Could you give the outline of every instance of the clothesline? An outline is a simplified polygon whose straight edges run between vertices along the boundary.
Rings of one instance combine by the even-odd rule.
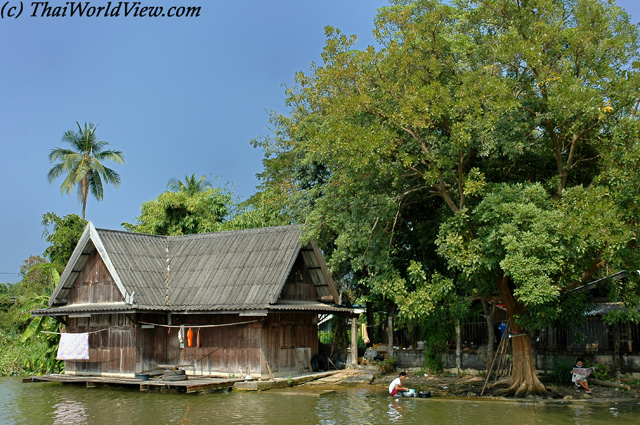
[[[84,332],[76,332],[79,333],[85,333],[89,334],[96,333],[107,330],[109,329],[107,328],[103,329],[101,329],[96,331]],[[50,334],[62,335],[64,333],[45,331],[41,331],[41,333]]]
[[[249,321],[230,323],[225,324],[203,325],[170,325],[144,322],[141,321],[137,323],[148,325],[171,328],[201,328],[218,327],[238,325],[251,323],[258,322],[258,320]]]
[[[190,328],[203,328],[218,327],[238,325],[251,323],[258,322],[258,320],[251,320],[253,321],[248,321],[232,323],[223,324],[205,325],[170,325],[160,324],[145,322],[139,322],[137,323],[148,325],[171,328],[183,328],[181,327]],[[91,334],[101,332],[109,329],[107,328],[95,331],[85,332],[83,333]],[[40,333],[61,335],[63,333],[56,332],[44,331]]]

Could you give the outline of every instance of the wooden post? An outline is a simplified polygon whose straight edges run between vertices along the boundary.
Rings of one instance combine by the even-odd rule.
[[[393,345],[393,310],[392,310],[388,312],[387,323],[387,331],[388,335],[387,335],[389,350],[389,356],[394,358]]]
[[[357,325],[357,318],[355,317],[351,319],[351,352],[352,360],[351,362],[352,366],[356,366],[358,361],[358,355],[357,334],[358,330]]]
[[[263,350],[262,349],[260,350],[261,354],[261,360],[263,365],[266,366],[269,375],[269,379],[272,380],[274,379],[274,376],[271,370],[268,362],[265,355]],[[262,377],[262,372],[263,370],[261,367],[261,375]]]
[[[613,323],[613,342],[614,340],[613,347],[613,361],[615,376],[619,377],[622,371],[621,369],[620,346],[621,341],[620,340],[620,328],[618,323]]]
[[[459,373],[462,369],[462,337],[461,322],[458,318],[455,322],[456,342],[456,368]]]
[[[313,373],[313,368],[312,368],[310,356],[309,351],[308,352],[305,348],[305,356],[307,363],[308,368],[310,373]]]

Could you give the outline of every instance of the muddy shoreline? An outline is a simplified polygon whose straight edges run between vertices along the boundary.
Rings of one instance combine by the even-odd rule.
[[[547,394],[541,395],[530,395],[524,398],[504,397],[495,394],[505,387],[488,384],[482,396],[480,396],[486,379],[480,375],[457,374],[426,374],[420,371],[405,370],[407,377],[403,385],[418,391],[431,391],[433,399],[471,399],[475,400],[555,402],[575,402],[608,403],[614,404],[631,402],[640,404],[640,383],[636,380],[621,381],[630,385],[630,390],[601,386],[590,384],[593,390],[593,394],[585,394],[584,390],[579,390],[572,385],[552,383],[550,376],[541,374],[540,378],[547,388]],[[348,387],[361,387],[378,389],[382,392],[386,392],[390,383],[397,376],[398,370],[395,374],[380,375],[374,371],[358,370],[343,370],[329,376],[301,384],[299,387],[320,390],[335,390]]]

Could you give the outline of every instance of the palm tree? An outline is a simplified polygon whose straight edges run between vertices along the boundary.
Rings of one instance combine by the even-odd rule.
[[[167,185],[167,190],[174,192],[184,192],[191,196],[195,194],[200,192],[204,192],[208,190],[213,189],[212,183],[203,175],[196,181],[195,174],[190,175],[192,176],[185,175],[185,182],[181,181],[176,178],[170,179]]]
[[[97,141],[95,133],[98,125],[85,123],[83,129],[77,121],[78,131],[69,130],[62,136],[62,141],[70,144],[73,149],[65,149],[57,147],[50,152],[49,157],[51,162],[60,161],[50,169],[47,176],[50,183],[64,173],[68,173],[61,186],[61,192],[70,194],[74,187],[77,187],[78,195],[78,200],[82,205],[82,219],[85,218],[87,199],[90,192],[99,201],[103,201],[103,180],[119,188],[120,178],[118,173],[103,165],[101,161],[110,160],[124,165],[124,157],[122,152],[114,150],[103,150],[109,143],[105,141]]]

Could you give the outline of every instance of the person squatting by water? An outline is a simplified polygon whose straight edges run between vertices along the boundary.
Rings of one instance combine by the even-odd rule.
[[[406,377],[406,372],[400,372],[399,376],[392,381],[389,386],[389,391],[390,395],[395,396],[414,397],[416,393],[411,391],[407,388],[402,386],[402,382]]]

